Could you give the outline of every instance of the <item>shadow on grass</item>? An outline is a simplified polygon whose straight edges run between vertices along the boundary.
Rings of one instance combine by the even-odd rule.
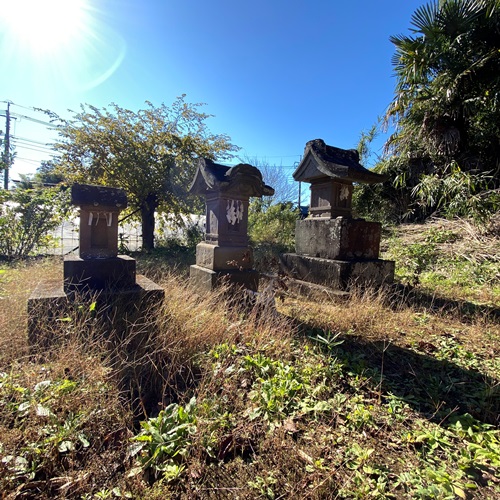
[[[435,312],[448,313],[460,316],[463,321],[470,322],[474,317],[481,316],[496,322],[500,321],[500,307],[496,307],[482,304],[477,304],[469,301],[444,298],[431,294],[416,288],[399,284],[395,284],[391,286],[392,292],[390,305],[397,306],[402,303],[411,307],[417,310],[430,310]]]
[[[497,426],[500,426],[500,381],[481,372],[472,366],[466,368],[453,361],[446,359],[439,359],[431,354],[437,352],[439,348],[430,343],[420,343],[417,350],[399,347],[389,342],[379,341],[369,341],[355,335],[338,335],[325,337],[325,332],[302,323],[299,327],[300,334],[318,342],[325,353],[343,365],[343,372],[353,376],[345,379],[346,392],[359,390],[349,384],[349,379],[362,379],[367,390],[383,400],[393,394],[430,420],[441,422],[454,414],[458,415],[468,413],[481,422]],[[468,360],[472,365],[475,360]]]

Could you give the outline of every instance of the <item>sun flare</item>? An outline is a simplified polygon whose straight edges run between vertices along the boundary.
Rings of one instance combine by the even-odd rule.
[[[87,4],[86,0],[47,0],[43,1],[37,0],[16,0],[4,3],[1,15],[4,19],[7,29],[17,42],[26,46],[38,54],[53,52],[60,47],[70,43],[80,35],[86,24]]]
[[[97,0],[7,0],[0,10],[0,61],[24,82],[31,81],[37,92],[53,93],[88,90],[99,85],[108,79],[119,67],[124,59],[127,47],[124,39],[109,23],[105,16],[105,11],[95,7]]]

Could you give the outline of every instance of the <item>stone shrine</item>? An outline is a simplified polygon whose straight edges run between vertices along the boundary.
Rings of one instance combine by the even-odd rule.
[[[73,291],[112,289],[123,289],[133,287],[136,283],[136,262],[133,258],[123,255],[118,256],[118,217],[121,211],[127,208],[127,198],[125,193],[122,189],[90,185],[74,184],[71,189],[71,204],[78,206],[80,210],[79,239],[79,256],[67,255],[64,259],[64,289],[66,293]]]
[[[208,159],[200,158],[194,179],[189,189],[190,193],[206,196],[206,225],[205,240],[196,246],[196,264],[190,267],[190,278],[200,289],[211,290],[223,281],[241,286],[252,291],[257,291],[259,278],[258,272],[253,269],[253,254],[248,237],[248,214],[249,198],[274,195],[274,189],[264,183],[260,172],[257,168],[247,164],[241,164],[231,167],[217,164]]]
[[[130,311],[139,316],[153,306],[162,302],[164,295],[164,290],[146,277],[136,274],[136,260],[130,257],[118,254],[118,217],[121,211],[127,207],[126,193],[121,189],[92,185],[74,184],[71,189],[71,202],[80,208],[79,256],[69,255],[64,257],[63,270],[64,280],[48,280],[39,283],[28,300],[28,337],[31,345],[41,344],[50,345],[50,339],[41,339],[39,333],[47,322],[55,321],[76,300],[80,301],[88,299],[97,302],[101,311],[106,311],[112,328],[117,328],[119,323]]]
[[[352,203],[353,183],[375,183],[384,181],[385,177],[367,169],[359,163],[359,153],[355,150],[346,150],[327,145],[321,138],[307,142],[302,160],[293,174],[295,180],[310,183],[311,195],[309,214],[306,219],[297,221],[295,239],[295,253],[281,255],[281,266],[285,274],[299,280],[314,283],[339,289],[346,289],[351,283],[366,284],[379,284],[392,281],[394,276],[394,262],[379,259],[381,224],[353,218],[352,213]]]

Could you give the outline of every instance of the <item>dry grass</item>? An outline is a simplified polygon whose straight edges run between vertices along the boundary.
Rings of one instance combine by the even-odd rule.
[[[348,333],[361,336],[368,340],[385,340],[406,346],[414,342],[426,341],[431,335],[446,335],[452,333],[474,351],[497,349],[494,345],[500,337],[500,324],[496,321],[492,321],[484,309],[467,316],[460,309],[446,308],[432,304],[416,307],[414,299],[408,300],[400,290],[389,287],[376,290],[371,289],[365,290],[357,289],[347,298],[336,299],[328,298],[321,300],[289,296],[278,307],[282,313],[310,326],[316,328],[334,333]]]
[[[28,350],[26,333],[27,317],[27,299],[40,281],[54,279],[62,279],[62,266],[59,259],[45,259],[10,265],[3,266],[4,272],[0,277],[0,370],[8,366],[13,361],[27,356]]]
[[[491,305],[473,305],[469,296],[456,299],[429,294],[424,286],[411,289],[398,286],[375,290],[354,290],[348,298],[317,300],[285,293],[275,309],[244,311],[227,304],[228,289],[204,295],[191,288],[184,275],[148,260],[141,270],[166,290],[164,303],[141,312],[129,308],[115,311],[115,321],[110,323],[103,308],[91,310],[84,299],[66,313],[73,320],[51,323],[46,331],[57,342],[41,356],[31,356],[26,333],[26,299],[40,280],[61,278],[61,263],[55,259],[11,266],[0,277],[0,463],[0,488],[11,498],[100,498],[117,488],[137,498],[307,498],[366,497],[380,489],[401,499],[415,494],[408,479],[404,486],[394,486],[396,478],[412,477],[423,489],[429,486],[425,439],[415,444],[413,436],[424,436],[427,429],[446,431],[450,418],[469,412],[481,423],[498,424],[500,325]],[[177,460],[186,468],[177,481],[154,482],[151,474],[130,475],[136,463],[128,454],[131,436],[138,433],[138,424],[174,403],[183,404],[196,397],[196,431],[186,446],[187,454]],[[493,480],[499,468],[486,462],[475,469],[477,490],[466,491],[470,498],[494,498],[500,491]],[[249,418],[264,390],[284,405],[279,414]],[[445,451],[435,456],[437,469],[444,466],[458,488],[465,483],[453,467],[456,459]],[[17,472],[10,457],[21,457],[31,462],[32,472]],[[467,246],[458,239],[449,252],[461,253]],[[416,243],[427,228],[406,233]],[[497,244],[490,239],[481,247],[486,256]],[[453,449],[466,453],[463,442],[454,437]],[[442,226],[440,236],[459,231],[456,227]],[[298,395],[288,407],[287,392]],[[63,442],[72,442],[73,450],[64,449]],[[35,389],[45,382],[52,384],[41,390]],[[435,498],[447,498],[442,491]]]
[[[383,244],[383,257],[396,260],[397,272],[401,278],[407,282],[416,279],[421,287],[429,293],[434,293],[443,298],[454,300],[469,300],[477,303],[488,304],[498,309],[500,305],[500,236],[492,229],[492,225],[482,227],[460,219],[453,220],[435,219],[422,224],[407,224],[393,228],[392,235]],[[415,268],[410,265],[419,259],[419,271],[415,274]]]

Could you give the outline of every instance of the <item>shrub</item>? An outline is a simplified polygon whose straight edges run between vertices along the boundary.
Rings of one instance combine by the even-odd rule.
[[[0,191],[0,255],[9,259],[24,258],[41,248],[47,246],[51,241],[50,231],[54,229],[61,223],[69,205],[65,191],[59,187],[55,188],[29,187],[31,188],[19,188],[12,191]]]
[[[265,202],[259,199],[250,203],[249,214],[249,234],[251,242],[255,245],[268,244],[279,247],[283,250],[288,250],[294,247],[295,225],[299,217],[299,209],[290,202],[285,202],[267,205]]]

